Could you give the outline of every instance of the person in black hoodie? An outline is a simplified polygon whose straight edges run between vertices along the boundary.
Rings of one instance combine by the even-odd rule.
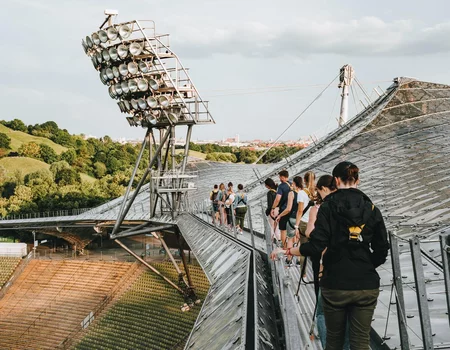
[[[341,162],[333,170],[333,176],[338,190],[326,197],[318,212],[315,227],[310,236],[310,241],[297,248],[282,250],[286,255],[296,255],[313,256],[319,254],[327,247],[327,250],[323,257],[323,276],[320,281],[327,332],[326,350],[342,349],[344,341],[347,319],[349,323],[350,349],[369,349],[371,321],[376,306],[379,293],[379,277],[376,268],[385,262],[389,247],[385,225],[380,211],[363,192],[357,189],[359,182],[359,168],[350,162]],[[275,250],[271,255],[272,259],[277,256],[280,250]]]

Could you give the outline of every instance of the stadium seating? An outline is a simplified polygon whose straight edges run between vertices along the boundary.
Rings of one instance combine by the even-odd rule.
[[[185,301],[181,294],[152,272],[146,270],[109,310],[104,316],[88,329],[83,339],[74,348],[79,350],[108,349],[182,349],[194,324],[201,307],[201,305],[196,306],[189,311],[182,313],[181,308]],[[196,288],[197,295],[203,302],[209,288],[208,280],[199,266],[190,265],[190,270],[193,283]],[[176,283],[178,282],[178,277],[173,265],[169,262],[152,263],[152,265]]]
[[[122,262],[97,262],[70,260],[53,261],[45,260],[32,260],[0,300],[0,343],[2,349],[55,349],[85,318],[91,311],[95,310],[103,301],[107,299],[114,287],[120,284],[121,280],[127,273],[133,271],[134,264]]]
[[[21,258],[9,257],[1,257],[0,255],[0,290],[12,275],[15,269],[19,264],[21,260]]]

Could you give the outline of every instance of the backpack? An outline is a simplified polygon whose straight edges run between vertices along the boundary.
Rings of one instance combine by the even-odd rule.
[[[217,199],[219,191],[216,192],[212,191],[210,195],[210,200],[214,202],[214,203],[218,202],[218,199]]]

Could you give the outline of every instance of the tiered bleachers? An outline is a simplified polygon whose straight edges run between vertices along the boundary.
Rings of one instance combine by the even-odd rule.
[[[21,260],[21,258],[9,257],[1,257],[0,255],[0,290],[9,279],[13,273],[15,269],[19,264]]]
[[[114,287],[118,285],[126,273],[133,270],[133,264],[129,263],[107,262],[96,262],[69,260],[58,261],[32,260],[0,301],[0,343],[2,349],[55,349],[85,318],[90,312],[95,310],[109,295]]]
[[[86,335],[75,348],[79,350],[104,349],[174,349],[183,348],[185,342],[191,331],[201,307],[199,304],[186,313],[181,311],[184,300],[180,293],[170,286],[153,272],[147,271],[140,276],[131,287],[107,313],[103,318],[90,327]],[[191,276],[199,297],[203,302],[209,287],[209,283],[201,268],[197,266],[190,265]],[[176,282],[178,278],[173,266],[170,262],[152,263],[159,271]]]

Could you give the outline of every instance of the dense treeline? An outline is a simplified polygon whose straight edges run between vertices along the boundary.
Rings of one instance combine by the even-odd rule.
[[[195,144],[191,142],[190,145],[190,149],[194,151],[198,151],[206,154],[206,160],[219,161],[238,163],[245,163],[250,164],[255,162],[261,155],[265,151],[258,151],[243,147],[220,146],[220,145],[210,143],[206,144]],[[262,158],[259,162],[264,164],[277,162],[300,150],[300,147],[279,146],[271,148]]]
[[[68,149],[58,155],[52,147],[46,144],[34,142],[23,143],[17,151],[11,151],[11,138],[4,133],[0,133],[0,139],[1,157],[12,156],[17,156],[37,159],[50,165],[49,169],[44,168],[32,173],[25,175],[22,169],[16,169],[13,174],[8,175],[4,167],[0,166],[0,190],[2,195],[0,199],[0,216],[15,214],[60,210],[76,208],[87,208],[95,206],[122,195],[128,183],[140,146],[115,142],[107,136],[100,139],[90,138],[86,139],[81,135],[71,135],[66,129],[60,129],[56,123],[51,121],[41,124],[26,126],[19,118],[11,121],[0,121],[0,123],[11,129],[46,138]],[[138,181],[148,163],[148,150],[146,150],[136,180]],[[80,181],[83,174],[90,175],[90,181]]]
[[[21,147],[12,150],[10,136],[0,132],[0,157],[25,157],[39,160],[47,164],[41,169],[30,173],[19,167],[8,172],[0,164],[0,218],[9,215],[93,207],[120,196],[124,193],[141,145],[115,143],[108,135],[101,138],[86,138],[82,135],[71,135],[66,129],[60,129],[55,122],[49,121],[42,124],[26,125],[19,118],[9,121],[0,121],[7,128],[53,141],[54,143],[64,147],[65,151],[59,154],[55,150],[55,145],[49,142],[45,143],[32,141],[23,143],[26,137],[21,138]],[[206,144],[198,145],[191,142],[190,149],[207,154],[205,159],[216,161],[254,163],[263,152],[250,149]],[[271,149],[261,160],[262,163],[276,162],[297,151],[296,147],[279,147]],[[146,148],[135,181],[139,181],[141,176],[148,165],[148,150]],[[181,161],[182,155],[178,153],[176,161]],[[30,140],[37,140],[31,136]]]

